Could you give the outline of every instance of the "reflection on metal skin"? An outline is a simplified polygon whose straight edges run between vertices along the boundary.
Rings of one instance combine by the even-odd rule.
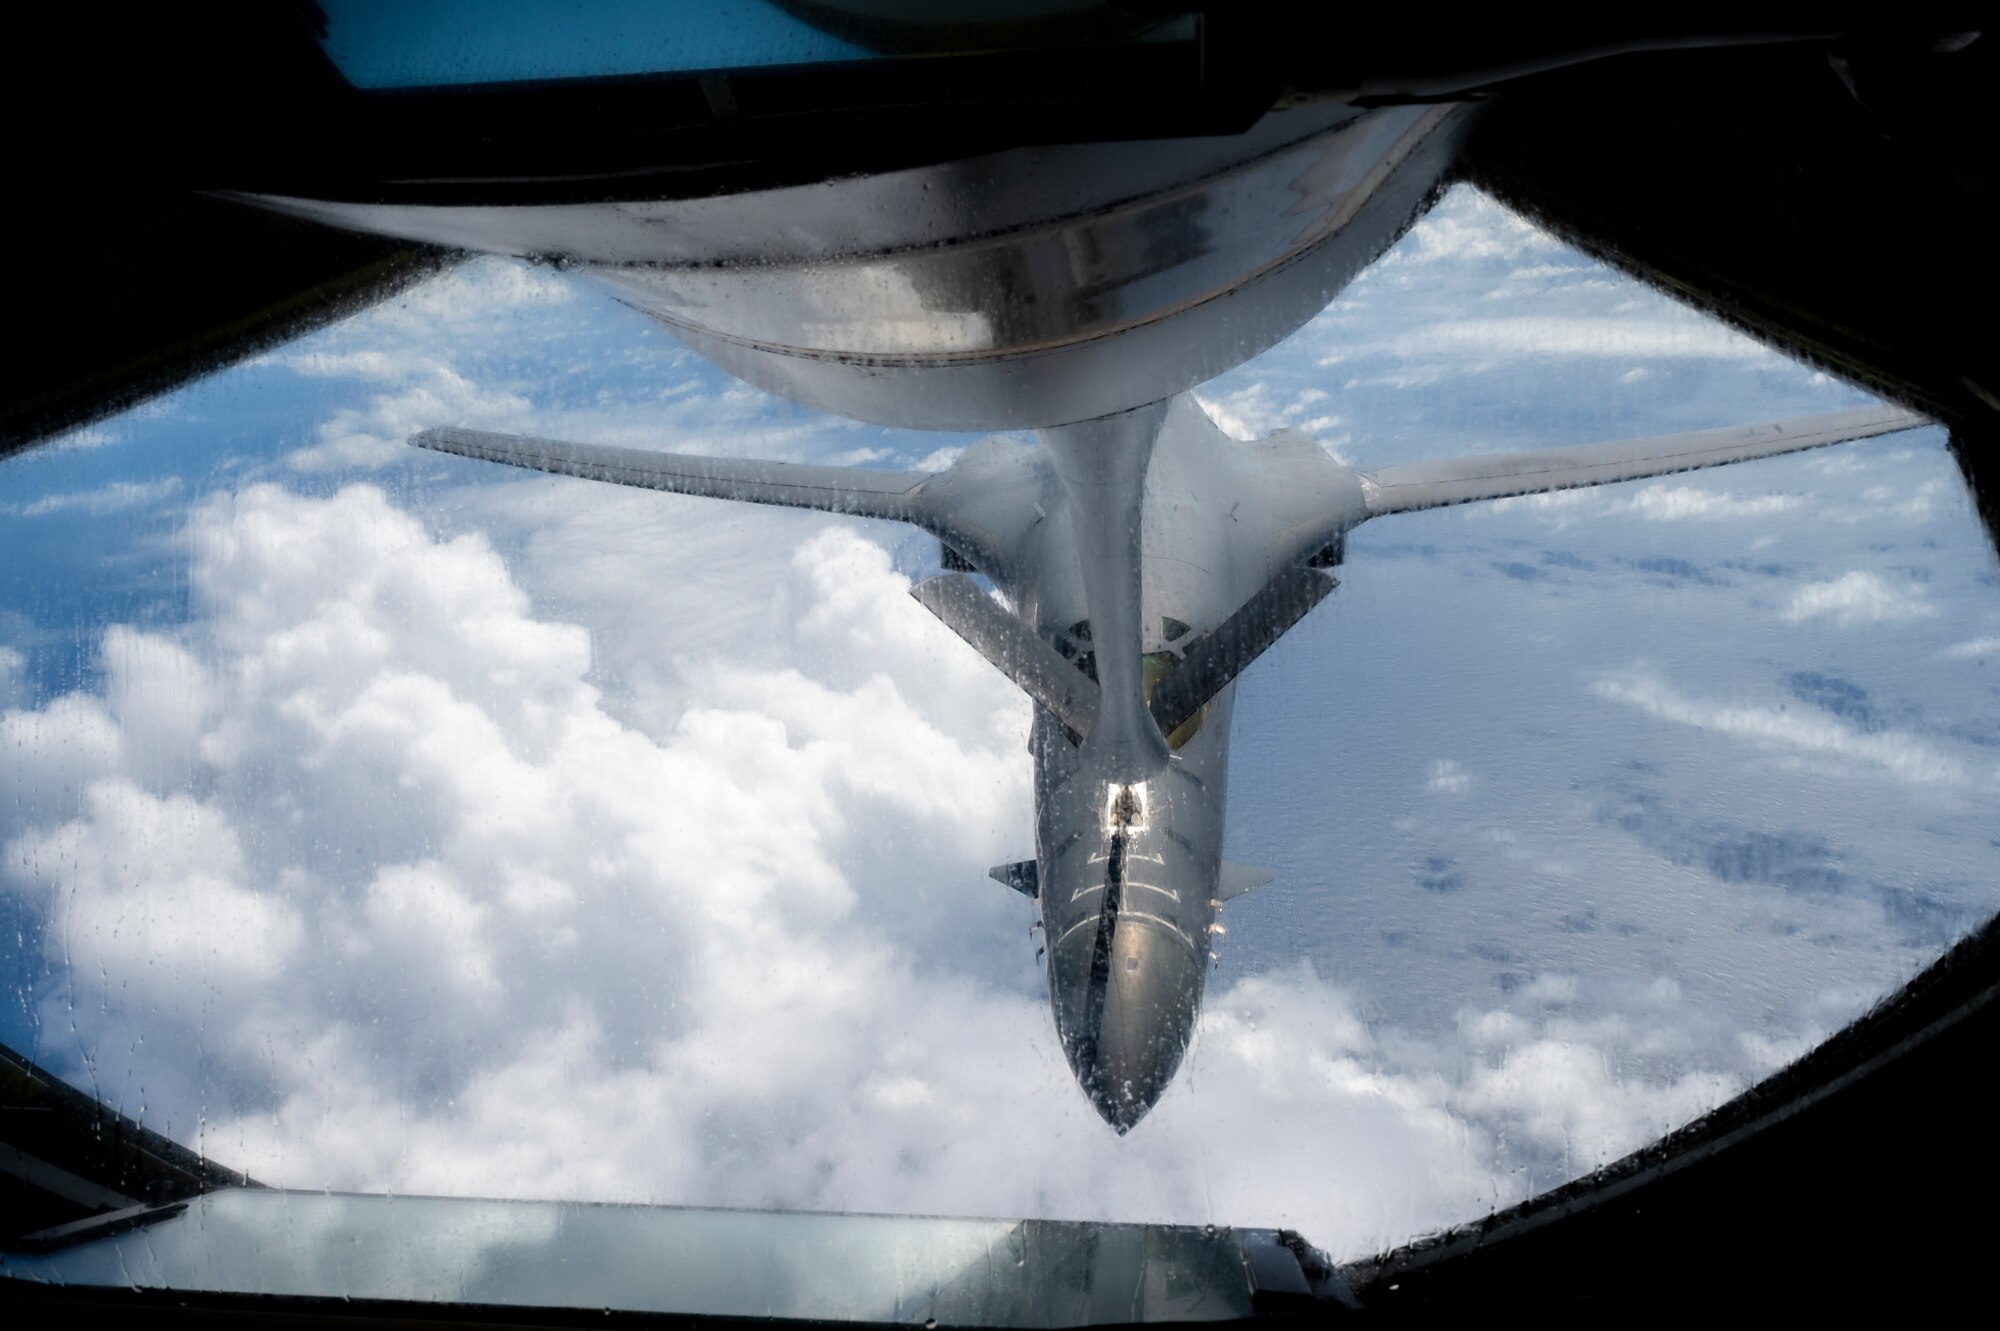
[[[1078,1082],[1101,1117],[1122,1135],[1136,1125],[1165,1093],[1192,1038],[1205,981],[1205,958],[1167,917],[1143,909],[1147,902],[1130,900],[1109,914],[1107,930],[1081,929],[1062,941],[1050,971],[1057,978],[1055,1012],[1063,1048]]]
[[[1036,425],[1032,447],[988,438],[936,476],[696,457],[441,429],[417,441],[444,451],[671,492],[869,516],[916,524],[988,577],[1002,604],[963,574],[927,581],[916,596],[1034,697],[1036,844],[1031,881],[1018,861],[997,875],[1019,890],[1030,880],[1045,932],[1050,1002],[1065,1056],[1094,1109],[1123,1134],[1164,1095],[1193,1037],[1221,903],[1270,875],[1222,865],[1230,720],[1236,676],[1333,588],[1322,566],[1357,524],[1390,513],[1690,470],[1912,427],[1919,418],[1876,410],[1518,455],[1457,457],[1356,473],[1296,431],[1245,444],[1227,439],[1186,389],[1254,354],[1304,321],[1403,228],[1440,178],[1461,113],[1452,108],[1397,107],[1268,117],[1252,132],[1227,141],[1047,148],[736,198],[559,209],[298,207],[330,220],[476,248],[558,252],[745,378],[831,410],[882,422],[967,428]]]
[[[1038,903],[1047,936],[1049,997],[1061,1046],[1079,1085],[1100,1117],[1122,1135],[1147,1116],[1171,1084],[1192,1038],[1202,1002],[1208,966],[1207,940],[1219,904],[1215,897],[1226,796],[1230,685],[1215,700],[1215,715],[1151,782],[1133,783],[1117,778],[1118,755],[1086,740],[1074,749],[1052,732],[1053,722],[1037,719],[1037,739],[1038,821]]]
[[[1314,565],[1370,516],[1717,465],[1910,428],[1921,418],[1871,407],[1741,429],[1689,433],[1528,454],[1478,455],[1355,473],[1301,434],[1282,431],[1254,444],[1229,442],[1191,396],[1041,432],[1033,447],[986,439],[937,476],[649,453],[446,429],[424,434],[426,446],[555,472],[710,497],[910,521],[987,572],[1004,606],[961,573],[927,581],[914,595],[1038,701],[1031,736],[1036,819],[1035,861],[1002,866],[994,876],[1035,899],[1045,932],[1050,1002],[1066,1059],[1097,1113],[1123,1134],[1163,1096],[1193,1036],[1220,904],[1270,878],[1269,872],[1222,864],[1229,734],[1236,675],[1332,589],[1333,577]]]
[[[1456,107],[1402,107],[1275,113],[1238,138],[1032,148],[910,170],[722,198],[541,207],[440,207],[262,199],[270,205],[358,229],[495,252],[555,256],[574,263],[625,302],[661,320],[697,350],[750,382],[811,405],[879,424],[946,429],[1037,428],[1111,414],[1167,398],[1245,361],[1303,324],[1403,230],[1437,185],[1456,137]]]

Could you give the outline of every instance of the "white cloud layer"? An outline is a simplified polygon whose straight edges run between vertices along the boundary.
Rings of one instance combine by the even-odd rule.
[[[1757,361],[1775,359],[1775,352],[1719,323],[1682,317],[1651,320],[1581,315],[1524,315],[1508,317],[1443,321],[1399,336],[1380,349],[1397,357],[1470,357],[1483,360],[1531,358],[1574,359],[1582,357],[1618,360],[1737,359]]]
[[[1794,623],[1823,617],[1843,626],[1902,621],[1929,617],[1937,612],[1926,600],[1923,588],[1913,583],[1896,584],[1871,571],[1857,570],[1828,581],[1815,582],[1800,589],[1789,600],[1782,614],[1786,621]]]
[[[1795,495],[1775,494],[1740,498],[1730,492],[1719,492],[1691,486],[1653,485],[1641,489],[1622,506],[1624,511],[1651,521],[1722,520],[1768,517],[1795,509],[1802,502]]]
[[[1709,1083],[1610,1076],[1630,1033],[1528,1023],[1519,1041],[1473,1040],[1444,1077],[1432,1048],[1414,1065],[1364,1026],[1348,996],[1305,969],[1219,984],[1182,1081],[1138,1133],[1114,1139],[1073,1088],[1040,996],[1018,978],[1026,916],[981,876],[1027,829],[1025,705],[914,603],[880,547],[838,526],[808,537],[793,561],[801,641],[878,668],[844,679],[712,660],[692,671],[692,701],[661,734],[632,729],[606,713],[583,630],[541,618],[481,536],[437,540],[370,486],[315,500],[266,485],[203,502],[189,528],[196,621],[174,636],[114,627],[103,640],[105,686],[0,716],[9,798],[29,814],[4,851],[8,886],[47,912],[68,968],[68,986],[45,999],[93,1047],[143,1036],[165,1063],[226,1068],[221,1083],[147,1089],[155,1121],[185,1133],[205,1115],[204,1147],[270,1181],[416,1191],[898,1210],[1292,1223],[1349,1252],[1462,1217],[1521,1191],[1507,1153],[1536,1147],[1591,1164],[1632,1146],[1718,1092]],[[976,898],[1003,930],[987,957],[926,948],[898,923],[920,910],[945,918]],[[1432,785],[1463,791],[1470,776],[1441,761]],[[857,845],[901,825],[893,848]]]
[[[489,470],[404,449],[408,431],[449,422],[691,452],[942,467],[964,443],[819,420],[706,370],[640,318],[546,268],[481,260],[262,360],[249,425],[228,436],[229,394],[127,417],[115,432],[228,456],[215,474],[284,480],[198,501],[184,531],[156,516],[203,481],[113,510],[121,537],[77,564],[138,569],[187,598],[107,614],[133,623],[77,635],[66,603],[0,603],[0,782],[0,876],[47,962],[32,998],[44,1055],[150,1121],[272,1181],[413,1191],[1294,1225],[1344,1253],[1394,1241],[1561,1180],[1701,1111],[1855,1013],[1983,909],[1992,704],[1971,661],[1991,647],[1992,589],[1962,571],[1967,518],[1939,443],[1866,445],[1699,478],[1394,519],[1352,541],[1341,592],[1247,675],[1238,710],[1230,852],[1279,872],[1240,904],[1189,1063],[1153,1117],[1121,1140],[1088,1110],[1055,1046],[1021,902],[983,874],[1032,850],[1023,699],[905,595],[937,548],[898,529]],[[1239,438],[1290,426],[1385,461],[1689,428],[1837,406],[1851,394],[1593,265],[1489,200],[1460,188],[1299,337],[1201,391],[1210,412]],[[61,503],[81,530],[104,454],[15,499]],[[1897,632],[1825,633],[1815,626],[1895,622]],[[1629,671],[1635,641],[1670,666]]]
[[[118,481],[91,490],[47,495],[28,503],[11,506],[6,511],[25,517],[38,517],[71,512],[100,516],[154,505],[180,491],[182,483],[179,477],[166,477],[146,482]]]
[[[1565,248],[1546,232],[1481,196],[1466,194],[1458,200],[1459,206],[1438,208],[1415,223],[1405,240],[1385,261],[1385,265],[1456,267],[1490,259],[1516,263],[1566,254]],[[1537,261],[1519,270],[1531,277],[1563,271]]]
[[[1984,657],[2000,655],[2000,634],[1968,640],[1955,644],[1945,650],[1944,654],[1948,659],[1963,660],[1976,660]]]
[[[1848,759],[1880,769],[1901,780],[1917,784],[1954,785],[1968,780],[1964,764],[1912,735],[1894,732],[1868,734],[1827,716],[1777,708],[1717,703],[1689,697],[1653,673],[1639,671],[1598,681],[1591,687],[1602,698],[1629,704],[1662,720],[1734,737],[1764,748]]]

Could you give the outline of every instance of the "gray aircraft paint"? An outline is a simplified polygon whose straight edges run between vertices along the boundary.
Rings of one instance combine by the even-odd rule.
[[[1173,1078],[1199,1011],[1217,907],[1256,871],[1222,871],[1229,728],[1236,675],[1329,592],[1345,533],[1370,517],[1446,504],[1666,474],[1906,428],[1921,420],[1889,409],[1507,457],[1454,458],[1364,473],[1339,465],[1311,438],[1286,430],[1249,444],[1226,438],[1187,393],[1296,330],[1404,231],[1440,188],[1468,119],[1463,106],[1319,106],[1269,114],[1241,135],[1140,143],[1054,145],[720,198],[536,206],[408,205],[266,197],[254,203],[355,229],[489,252],[558,257],[735,374],[777,393],[855,419],[933,429],[1036,429],[1032,446],[986,440],[938,476],[693,457],[447,430],[417,436],[426,447],[619,484],[904,521],[929,532],[998,591],[1007,608],[983,604],[956,572],[915,589],[918,598],[1034,698],[1035,889],[1046,933],[1050,1004],[1071,1066],[1099,1113],[1122,1132],[1140,1120]]]
[[[248,202],[339,226],[468,250],[552,258],[662,323],[703,356],[762,388],[816,407],[878,424],[960,430],[1035,428],[1090,419],[1164,400],[1230,369],[1297,329],[1401,235],[1439,189],[1467,120],[1462,106],[1317,106],[1270,113],[1239,136],[1019,148],[959,161],[710,198],[547,205],[408,205],[258,196]]]
[[[1146,656],[1186,650],[1364,514],[1360,483],[1302,436],[1235,447],[1184,394],[1296,330],[1407,228],[1439,189],[1467,120],[1461,106],[1317,106],[1268,115],[1242,134],[1155,142],[1040,146],[903,170],[715,198],[551,206],[411,205],[268,197],[250,201],[339,226],[489,252],[558,257],[731,372],[779,394],[860,420],[941,429],[1037,428],[1034,447],[980,446],[940,476],[682,458],[440,430],[419,439],[433,447],[608,481],[913,522],[988,577],[1013,606],[1010,624],[950,584],[918,592],[1035,698],[1038,896],[1049,933],[1050,994],[1071,1064],[1102,1114],[1124,1131],[1150,1107],[1177,1067],[1199,1004],[1218,881],[1233,674],[1273,637],[1239,621],[1212,640],[1176,694],[1196,730],[1176,754],[1147,706]],[[1091,658],[1094,689],[1064,679],[1057,647]],[[1300,612],[1324,591],[1317,583],[1286,599]],[[1088,648],[1070,639],[1077,624],[1092,626]],[[1170,646],[1168,619],[1190,627]]]
[[[1039,433],[1031,446],[985,440],[942,474],[900,473],[652,453],[454,429],[426,431],[411,441],[427,448],[553,472],[675,492],[900,520],[932,533],[988,578],[1006,605],[987,607],[921,583],[914,594],[1037,700],[1030,745],[1035,771],[1035,895],[1044,932],[1049,1003],[1077,1081],[1100,1114],[1121,1133],[1138,1122],[1172,1083],[1199,1015],[1219,908],[1256,874],[1221,862],[1235,674],[1298,619],[1280,608],[1303,573],[1369,518],[1429,507],[1650,477],[1871,437],[1927,423],[1911,413],[1878,406],[1776,423],[1520,454],[1445,459],[1368,473],[1341,466],[1307,435],[1285,430],[1251,443],[1226,437],[1189,395]],[[1149,704],[1193,668],[1200,705],[1175,747]],[[1221,653],[1197,650],[1226,636],[1235,640]]]

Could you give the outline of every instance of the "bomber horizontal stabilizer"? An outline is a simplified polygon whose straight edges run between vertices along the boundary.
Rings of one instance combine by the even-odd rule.
[[[1274,874],[1268,869],[1226,861],[1221,864],[1218,887],[1218,900],[1225,902],[1235,897],[1272,881]]]
[[[1097,713],[1099,696],[1097,684],[991,597],[966,573],[943,573],[912,587],[910,594],[1076,735],[1088,735]]]
[[[1032,859],[995,866],[989,870],[989,877],[1033,899],[1039,895],[1037,862]]]

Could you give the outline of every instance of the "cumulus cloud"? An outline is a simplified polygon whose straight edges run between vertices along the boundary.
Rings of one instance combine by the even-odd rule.
[[[1360,1020],[1352,999],[1306,969],[1218,984],[1184,1077],[1140,1132],[1114,1139],[1075,1090],[1026,962],[1025,914],[981,873],[1029,827],[1024,704],[1003,680],[911,601],[885,550],[843,525],[808,533],[793,560],[801,661],[826,660],[825,671],[697,660],[686,706],[657,733],[619,722],[604,708],[585,631],[542,618],[489,544],[476,534],[438,540],[371,486],[308,499],[267,484],[203,502],[188,530],[196,619],[174,635],[117,626],[105,634],[103,687],[0,716],[21,825],[3,847],[6,888],[47,913],[68,965],[58,1003],[87,1048],[138,1037],[166,1063],[220,1067],[219,1080],[148,1092],[154,1120],[185,1133],[205,1117],[207,1150],[274,1182],[422,1191],[916,1211],[1300,1223],[1319,1240],[1353,1251],[1470,1215],[1528,1185],[1500,1163],[1497,1129],[1575,1114],[1561,1151],[1595,1164],[1696,1103],[1686,1088],[1582,1075],[1611,1057],[1588,1036],[1539,1034],[1516,1052],[1485,1040],[1456,1079],[1407,1059]],[[967,912],[995,922],[997,935],[972,951],[934,945]],[[1348,1143],[1299,1168],[1303,1140]]]
[[[55,451],[82,451],[99,449],[122,441],[118,432],[101,426],[87,426],[54,436],[41,443],[39,447]]]
[[[1964,782],[1968,775],[1962,763],[1909,734],[1893,731],[1867,733],[1827,716],[1763,707],[1711,702],[1686,695],[1655,674],[1637,671],[1596,681],[1591,688],[1600,697],[1632,705],[1661,720],[1731,736],[1768,749],[1849,759],[1884,771],[1901,780],[1917,784],[1948,785]]]
[[[1568,255],[1569,250],[1544,231],[1486,196],[1470,191],[1458,191],[1449,201],[1453,206],[1440,207],[1419,220],[1389,259],[1393,264],[1419,266],[1463,266],[1474,262],[1495,260],[1512,263],[1531,258],[1541,260],[1519,270],[1525,278],[1546,277],[1558,271],[1546,262],[1546,258]]]
[[[1501,1132],[1528,1138],[1546,1150],[1565,1152],[1584,1169],[1621,1155],[1632,1142],[1649,1140],[1687,1122],[1741,1088],[1735,1077],[1706,1069],[1659,1077],[1621,1075],[1606,1058],[1606,1051],[1641,1043],[1623,1017],[1545,1023],[1540,1030],[1513,1014],[1493,1014],[1486,1019],[1466,1023],[1472,1042],[1490,1049],[1455,1096],[1454,1105],[1478,1121],[1495,1124]]]
[[[1426,787],[1433,792],[1447,794],[1459,794],[1471,788],[1478,780],[1473,774],[1467,771],[1455,760],[1441,759],[1431,763]]]
[[[260,363],[279,366],[310,379],[349,382],[365,389],[361,401],[340,405],[314,429],[314,442],[289,454],[289,466],[303,472],[368,469],[406,460],[405,440],[417,430],[446,423],[506,430],[529,429],[533,420],[526,389],[503,370],[504,359],[494,353],[523,320],[579,301],[575,285],[552,271],[518,263],[482,259],[464,263],[304,345],[269,353]]]
[[[91,490],[47,495],[28,503],[9,506],[6,511],[25,517],[38,517],[71,512],[100,516],[136,508],[149,507],[178,493],[183,483],[178,477],[167,477],[145,482],[118,481]]]
[[[651,449],[792,459],[809,449],[814,462],[855,465],[884,460],[879,433],[808,420],[801,410],[742,384],[716,385],[717,374],[689,364],[691,356],[648,320],[562,275],[518,262],[483,258],[467,261],[399,298],[256,363],[320,381],[320,393],[350,390],[310,431],[311,443],[286,455],[290,469],[310,473],[364,473],[412,461],[405,441],[418,429],[455,425]],[[833,447],[846,430],[850,446]],[[523,362],[524,345],[539,353]]]
[[[122,765],[125,747],[124,737],[101,699],[85,694],[66,694],[34,709],[12,709],[0,714],[0,741],[12,760],[0,766],[0,792],[31,817],[47,808],[74,807],[90,780],[115,773]]]
[[[1742,495],[1695,486],[1665,484],[1627,485],[1582,488],[1506,498],[1480,507],[1474,511],[1496,516],[1521,511],[1536,513],[1566,527],[1573,518],[1628,516],[1652,523],[1711,522],[1770,518],[1799,509],[1804,501],[1796,494]]]
[[[1718,492],[1690,486],[1652,485],[1641,490],[1625,503],[1624,510],[1644,519],[1654,521],[1713,520],[1771,516],[1797,508],[1801,501],[1797,496],[1778,494],[1740,498],[1726,491]]]
[[[1233,400],[1196,396],[1202,408],[1225,434],[1232,438],[1247,441],[1260,437],[1259,425],[1262,418],[1255,421],[1244,414],[1244,409],[1262,398],[1267,391],[1267,386],[1259,382],[1233,395]]]
[[[1692,359],[1774,360],[1776,352],[1721,324],[1688,316],[1651,319],[1632,319],[1585,315],[1523,315],[1497,318],[1446,320],[1402,334],[1381,348],[1387,354],[1400,357],[1543,358],[1572,360],[1587,357],[1622,361]]]
[[[1282,397],[1268,381],[1257,380],[1243,388],[1223,393],[1197,393],[1195,398],[1223,432],[1232,438],[1248,441],[1262,438],[1281,428],[1297,428],[1312,436],[1338,460],[1346,461],[1341,446],[1351,441],[1349,436],[1340,432],[1342,417],[1325,411],[1322,405],[1331,397],[1324,389],[1307,388]]]
[[[304,938],[300,918],[280,894],[246,882],[246,860],[234,830],[223,812],[183,794],[157,796],[116,777],[92,781],[82,792],[81,816],[53,828],[26,833],[6,846],[7,870],[28,892],[62,893],[61,925],[99,975],[115,976],[124,998],[160,1016],[187,1018],[189,1003],[218,1001],[227,1008],[252,1000],[255,988],[280,974]]]
[[[24,676],[27,662],[23,653],[7,645],[0,644],[0,708],[8,707],[20,700],[25,691]]]
[[[2000,635],[1977,638],[1954,644],[1945,650],[1943,654],[1949,659],[1964,660],[1974,660],[1990,656],[2000,655]]]
[[[444,422],[493,429],[515,424],[529,406],[527,398],[517,391],[496,390],[467,378],[451,365],[436,358],[383,357],[395,366],[389,377],[394,387],[370,395],[364,405],[339,408],[317,431],[317,442],[292,454],[291,465],[304,472],[379,466],[404,459],[407,438],[418,430]],[[379,377],[372,366],[355,365],[355,361],[375,358],[365,355],[331,358],[368,377]],[[298,368],[326,373],[308,362]]]
[[[1935,615],[1937,609],[1928,603],[1923,588],[1913,583],[1893,583],[1875,572],[1858,569],[1835,579],[1811,583],[1794,593],[1782,611],[1785,621],[1795,623],[1824,617],[1841,626],[1903,621]]]
[[[445,421],[692,452],[946,465],[957,446],[814,419],[697,366],[655,330],[544,268],[481,260],[263,361],[304,381],[319,416],[274,435],[297,471],[423,460],[424,520],[370,485],[310,497],[263,485],[200,502],[181,541],[188,604],[95,634],[73,692],[36,695],[20,652],[0,664],[0,882],[44,927],[43,1056],[88,1069],[154,1123],[274,1182],[450,1193],[1287,1225],[1350,1253],[1470,1216],[1605,1160],[1718,1101],[1863,1005],[1909,961],[1854,911],[1789,899],[1760,915],[1718,911],[1699,867],[1672,866],[1685,901],[1645,874],[1603,873],[1586,764],[1532,760],[1550,717],[1575,707],[1574,660],[1418,710],[1339,708],[1315,766],[1239,762],[1232,831],[1256,830],[1258,796],[1290,817],[1274,887],[1230,907],[1234,929],[1182,1076],[1139,1131],[1112,1137],[1076,1091],[1053,1037],[1022,901],[985,879],[987,865],[1033,853],[1024,700],[906,594],[936,545],[892,528],[500,473],[404,451],[403,433]],[[1474,191],[1460,189],[1343,302],[1263,363],[1202,391],[1224,428],[1247,438],[1292,425],[1336,447],[1347,428],[1413,458],[1485,441],[1494,405],[1539,400],[1553,382],[1579,428],[1617,417],[1635,384],[1671,409],[1799,371],[1604,273]],[[1730,702],[1726,676],[1693,693],[1632,671],[1598,683],[1637,733],[1661,719],[1717,738],[1671,748],[1687,786],[1732,791],[1744,748],[1907,780],[1924,794],[1971,781],[1934,738]],[[1320,743],[1308,699],[1350,696],[1377,665],[1404,689],[1455,668],[1424,623],[1485,612],[1453,598],[1466,568],[1536,556],[1473,543],[1389,564],[1357,547],[1336,616],[1393,600],[1408,643],[1311,662],[1312,694],[1239,702],[1239,745],[1282,723],[1289,757]],[[1855,491],[1855,522],[1891,517],[1932,491],[1880,475],[1772,496],[1691,484],[1535,498],[1521,508],[1769,523],[1804,569],[1828,486]],[[1645,623],[1595,599],[1591,633],[1659,632],[1740,645],[1777,630],[1720,580]],[[1607,570],[1634,553],[1611,522],[1567,559]],[[1517,646],[1591,650],[1579,620],[1549,620]],[[1901,827],[1868,844],[1884,862],[1944,845]],[[1429,388],[1491,364],[1480,399],[1373,385]],[[1334,392],[1316,360],[1354,366],[1353,391]],[[1440,891],[1409,883],[1408,866],[1435,862]],[[1847,952],[1817,941],[1829,924],[1856,930]],[[1968,837],[1935,863],[1973,863]]]

